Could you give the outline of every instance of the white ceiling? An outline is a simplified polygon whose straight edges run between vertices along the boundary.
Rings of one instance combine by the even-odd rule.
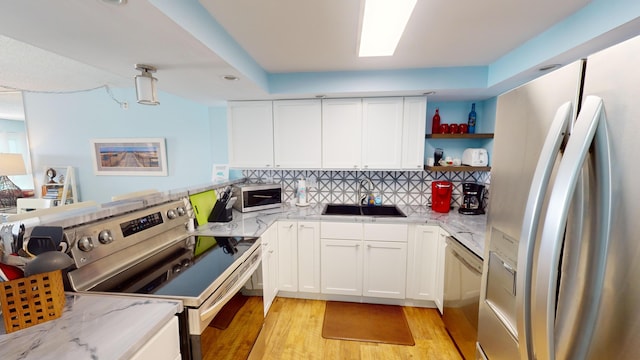
[[[3,2],[0,6],[0,88],[60,92],[90,89],[106,85],[117,87],[132,87],[136,63],[156,65],[159,90],[209,105],[230,99],[271,98],[279,94],[269,94],[262,84],[246,74],[241,61],[234,61],[224,48],[213,45],[189,26],[207,21],[214,26],[221,25],[232,39],[268,74],[307,72],[385,70],[489,65],[526,41],[590,3],[589,0],[548,0],[526,1],[500,0],[419,0],[394,57],[357,58],[357,48],[361,0],[199,0],[178,0],[207,10],[195,17],[172,8],[171,0],[129,0],[125,5],[115,6],[100,0],[70,0],[58,1],[23,0]],[[220,78],[228,73],[240,77],[239,81],[230,82]]]

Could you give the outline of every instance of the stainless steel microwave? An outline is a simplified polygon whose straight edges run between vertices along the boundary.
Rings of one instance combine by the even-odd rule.
[[[237,184],[233,186],[233,196],[238,197],[233,206],[237,210],[243,212],[248,212],[281,207],[282,203],[282,188],[281,184]]]

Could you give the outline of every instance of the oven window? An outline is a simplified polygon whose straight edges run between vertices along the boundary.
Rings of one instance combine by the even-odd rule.
[[[262,190],[253,190],[245,192],[244,201],[244,208],[254,207],[273,204],[277,204],[281,203],[281,189],[266,189]]]

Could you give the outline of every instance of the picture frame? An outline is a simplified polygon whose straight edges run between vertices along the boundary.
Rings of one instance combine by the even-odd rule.
[[[91,143],[94,171],[95,175],[139,176],[168,176],[167,166],[165,140],[164,138],[114,138],[110,139],[92,139]]]

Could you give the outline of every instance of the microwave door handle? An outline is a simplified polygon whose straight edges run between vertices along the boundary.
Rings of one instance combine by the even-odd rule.
[[[588,341],[593,334],[604,276],[604,264],[606,260],[606,251],[611,221],[611,170],[610,151],[602,100],[595,96],[588,96],[579,115],[559,166],[555,183],[552,190],[541,238],[537,264],[532,307],[532,318],[536,320],[533,324],[534,358],[541,359],[555,359],[555,316],[560,257],[562,245],[572,198],[581,175],[584,163],[592,143],[595,143],[597,195],[597,203],[599,208],[598,232],[594,238],[600,244],[592,244],[588,246],[598,246],[600,250],[592,271],[596,276],[589,282],[594,296],[583,315],[589,317],[581,323],[586,325],[578,342],[583,348],[574,350],[585,354]]]
[[[516,292],[518,335],[519,347],[522,359],[533,359],[533,352],[531,334],[531,290],[533,255],[535,242],[541,210],[555,161],[559,153],[564,137],[572,118],[572,102],[566,102],[558,108],[547,134],[534,174],[525,210],[519,248],[517,273],[522,276],[517,276]]]

